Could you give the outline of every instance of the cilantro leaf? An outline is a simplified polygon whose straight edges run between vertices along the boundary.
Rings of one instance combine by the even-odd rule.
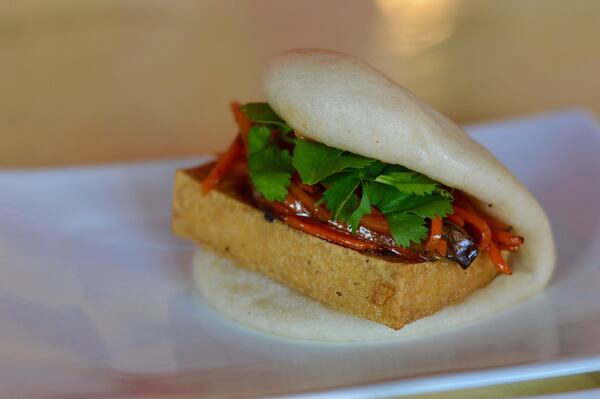
[[[286,151],[279,151],[274,148],[270,147],[262,151],[251,156],[248,163],[250,176],[255,187],[267,200],[278,201],[282,201],[288,196],[288,188],[292,174],[291,161],[291,156]]]
[[[350,168],[357,169],[364,168],[374,163],[375,160],[364,157],[327,146],[316,142],[298,139],[295,146],[293,158],[293,165],[300,175],[303,183],[308,184],[315,184],[332,175],[343,171]]]
[[[249,136],[249,153],[248,168],[250,176],[255,188],[268,200],[282,201],[288,196],[288,188],[293,170],[291,162],[292,158],[288,151],[279,147],[272,139],[271,129],[265,126],[255,125],[250,129]]]
[[[363,183],[363,193],[365,192],[368,194],[371,204],[377,208],[381,211],[386,205],[395,200],[400,196],[400,194],[397,189],[391,186],[386,185],[370,181]]]
[[[388,222],[392,236],[398,245],[405,247],[410,247],[411,242],[418,243],[428,236],[428,230],[423,219],[415,215],[403,213],[396,213],[398,214],[385,215]]]
[[[272,135],[271,131],[268,127],[256,125],[251,127],[248,135],[249,153],[252,154],[263,150],[269,146],[272,142]]]
[[[452,212],[451,200],[437,195],[425,196],[419,196],[413,195],[401,194],[393,200],[388,202],[380,209],[382,213],[386,214],[399,213],[410,213],[423,218],[429,218],[431,219],[439,215],[443,217],[448,213]]]
[[[383,162],[375,160],[374,161],[374,162],[366,167],[362,169],[360,169],[361,177],[363,177],[363,179],[367,179],[372,180],[378,176],[385,170],[387,166]]]
[[[350,219],[352,215],[359,206],[360,201],[355,192],[349,196],[349,198],[341,208],[338,216],[338,220],[348,224]]]
[[[419,196],[412,194],[401,193],[395,187],[376,182],[372,182],[367,184],[363,184],[363,195],[367,194],[370,198],[371,204],[384,214],[388,222],[393,237],[397,244],[405,247],[410,245],[410,242],[420,242],[427,234],[427,229],[425,226],[425,219],[437,216],[443,216],[452,211],[451,198],[446,198],[439,195],[429,195]]]
[[[400,192],[409,194],[424,195],[431,194],[436,190],[437,186],[436,182],[421,174],[410,171],[405,171],[403,172],[392,172],[380,175],[376,177],[375,181],[384,184],[390,185],[396,187]]]
[[[251,121],[257,123],[272,122],[285,123],[271,108],[268,103],[248,103],[241,106],[242,110]]]
[[[356,231],[363,217],[364,216],[370,214],[372,210],[369,198],[368,193],[363,191],[362,197],[359,205],[350,216],[348,222],[350,226],[352,231]]]
[[[401,165],[392,165],[307,140],[295,139],[287,133],[293,130],[265,103],[251,103],[242,106],[242,110],[253,123],[248,139],[249,151],[248,170],[255,188],[268,200],[283,201],[287,196],[292,174],[297,171],[303,183],[312,185],[322,182],[327,188],[317,204],[323,203],[332,212],[332,219],[346,224],[355,232],[364,216],[370,214],[374,206],[387,218],[392,236],[398,245],[407,247],[426,238],[428,231],[426,220],[452,212],[453,193],[433,180]],[[359,198],[357,191],[360,186],[362,194]],[[294,145],[293,156],[288,149]]]
[[[435,193],[443,197],[444,198],[451,199],[452,201],[453,197],[453,196],[451,192],[445,189],[441,188],[436,188]]]
[[[358,205],[358,199],[355,192],[360,183],[360,178],[355,174],[343,174],[333,182],[332,186],[324,192],[323,197],[327,208],[332,214],[332,219],[335,220],[346,221],[354,211],[354,210]]]
[[[258,124],[276,125],[283,133],[289,133],[293,129],[278,116],[267,103],[248,103],[241,106],[241,108],[251,122]]]

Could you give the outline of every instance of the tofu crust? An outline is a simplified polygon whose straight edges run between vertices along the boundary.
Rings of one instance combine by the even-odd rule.
[[[481,254],[466,271],[454,262],[436,261],[410,264],[390,261],[378,256],[361,253],[296,230],[276,219],[269,221],[262,212],[233,191],[225,188],[215,189],[203,196],[199,185],[210,169],[211,164],[195,168],[176,172],[172,213],[172,230],[176,235],[192,240],[203,247],[231,260],[241,267],[263,274],[307,296],[333,308],[398,329],[411,322],[434,313],[449,305],[461,302],[470,294],[493,280],[498,273],[485,252]]]

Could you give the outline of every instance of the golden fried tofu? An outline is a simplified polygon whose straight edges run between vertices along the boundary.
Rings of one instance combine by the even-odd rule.
[[[224,185],[203,196],[199,184],[208,173],[211,164],[202,167],[177,171],[174,190],[172,227],[175,234],[194,241],[203,247],[231,260],[241,267],[263,274],[303,294],[335,309],[384,324],[394,329],[400,329],[406,324],[434,313],[448,305],[461,302],[474,291],[486,285],[496,277],[497,271],[484,252],[465,270],[453,262],[439,261],[416,263],[393,262],[384,257],[358,252],[291,228],[283,222],[269,217],[233,189]]]

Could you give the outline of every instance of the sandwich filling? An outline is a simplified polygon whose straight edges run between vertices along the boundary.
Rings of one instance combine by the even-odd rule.
[[[444,186],[424,175],[399,165],[392,165],[302,138],[301,132],[295,131],[265,103],[251,103],[243,105],[232,103],[232,110],[240,131],[226,152],[219,158],[202,184],[202,191],[206,193],[227,181],[233,181],[238,190],[256,206],[265,212],[265,218],[271,221],[276,218],[296,229],[348,248],[385,257],[391,260],[414,263],[436,260],[455,262],[465,269],[472,263],[481,251],[486,251],[500,274],[512,274],[511,270],[500,251],[516,252],[523,243],[524,238],[510,233],[511,226],[487,216],[474,206],[474,201],[458,190]]]

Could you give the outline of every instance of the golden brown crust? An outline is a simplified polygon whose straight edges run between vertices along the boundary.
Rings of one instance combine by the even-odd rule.
[[[470,293],[488,284],[496,275],[496,270],[485,254],[479,256],[467,270],[462,270],[458,264],[439,261],[411,264],[390,262],[380,257],[363,254],[298,231],[277,220],[270,222],[265,219],[263,212],[246,203],[232,193],[214,190],[206,195],[201,194],[199,184],[207,172],[207,167],[177,171],[174,190],[172,227],[175,234],[192,240],[250,270],[260,272],[312,298],[339,310],[378,322],[397,329],[415,320],[434,313],[448,305],[463,301]]]

